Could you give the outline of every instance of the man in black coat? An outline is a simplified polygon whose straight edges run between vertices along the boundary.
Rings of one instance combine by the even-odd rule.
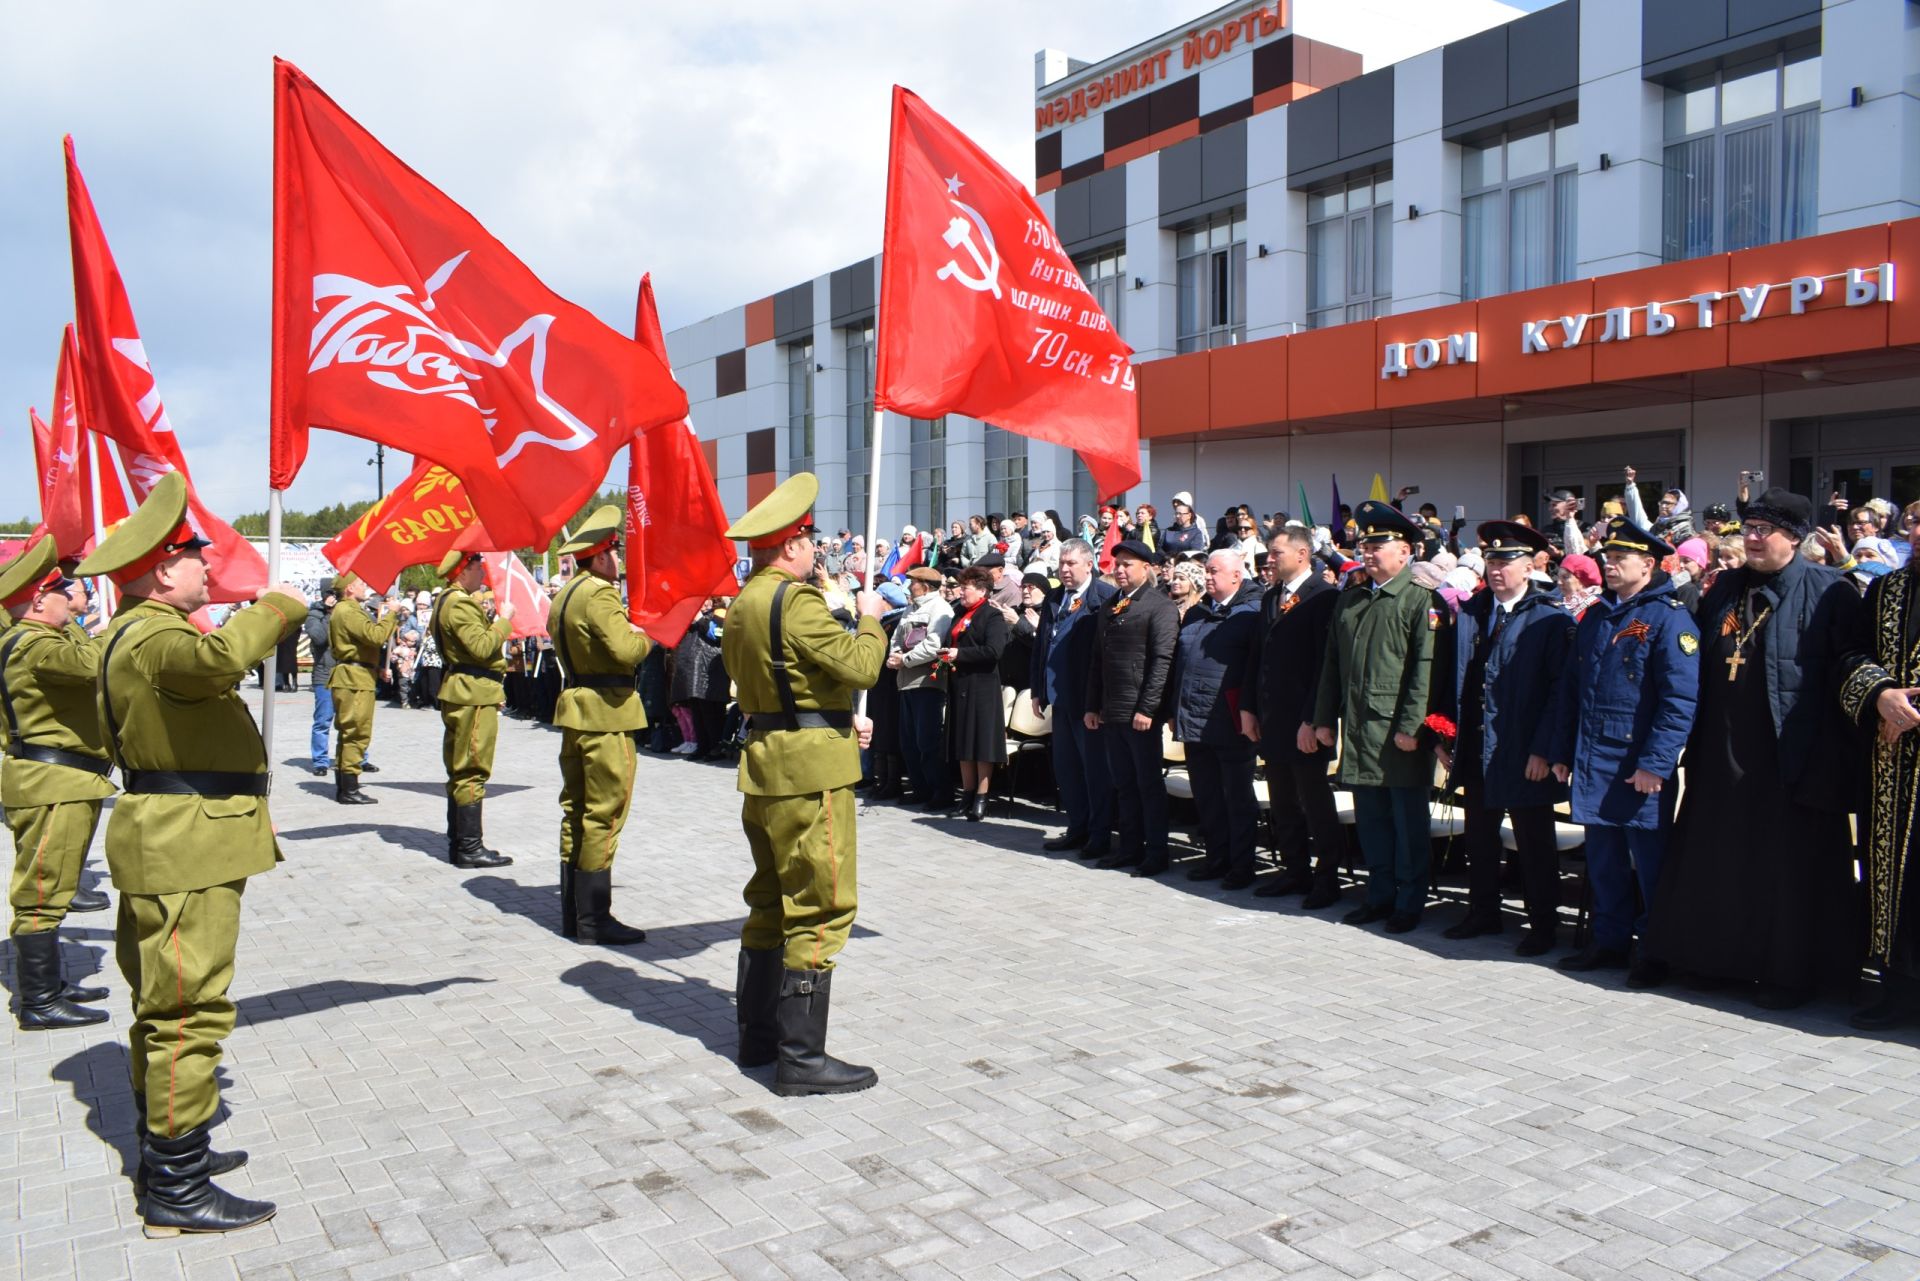
[[[1108,856],[1112,816],[1112,785],[1101,731],[1085,723],[1087,689],[1099,611],[1119,594],[1113,586],[1098,579],[1095,553],[1086,541],[1074,537],[1063,542],[1058,566],[1061,585],[1042,605],[1031,655],[1028,685],[1036,716],[1050,705],[1054,710],[1051,744],[1054,772],[1067,822],[1067,831],[1042,843],[1047,851],[1079,849],[1083,859],[1096,860]]]
[[[1559,878],[1553,807],[1568,797],[1568,788],[1551,773],[1555,700],[1571,651],[1577,623],[1555,596],[1531,586],[1528,576],[1535,554],[1551,547],[1545,535],[1529,527],[1506,521],[1489,521],[1477,528],[1486,566],[1488,589],[1466,600],[1437,647],[1433,705],[1458,728],[1454,743],[1440,746],[1440,759],[1463,792],[1464,840],[1469,862],[1469,900],[1465,919],[1444,931],[1447,938],[1461,939],[1502,932],[1500,881],[1505,858],[1500,833],[1503,815],[1511,817],[1522,870],[1529,929],[1516,951],[1523,956],[1540,956],[1553,949],[1557,923]]]
[[[1305,893],[1304,908],[1316,911],[1339,901],[1338,875],[1346,840],[1337,817],[1328,765],[1330,754],[1301,748],[1301,735],[1312,741],[1311,722],[1329,625],[1340,591],[1325,580],[1313,555],[1311,531],[1295,524],[1276,529],[1268,544],[1274,586],[1265,593],[1239,713],[1244,733],[1257,738],[1266,766],[1275,845],[1283,860],[1283,872],[1254,891],[1262,898]]]
[[[1119,596],[1100,611],[1088,677],[1084,724],[1104,737],[1118,817],[1118,848],[1096,865],[1105,868],[1133,867],[1137,876],[1155,876],[1168,867],[1167,801],[1162,765],[1162,727],[1179,622],[1179,610],[1168,597],[1154,588],[1153,551],[1135,539],[1119,542],[1113,550],[1114,572],[1122,587]]]

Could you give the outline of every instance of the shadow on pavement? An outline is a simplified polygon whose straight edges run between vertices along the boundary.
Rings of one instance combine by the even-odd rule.
[[[362,788],[377,790],[402,790],[444,799],[446,795],[446,784],[442,781],[387,781],[378,776],[362,776]],[[489,799],[529,789],[529,785],[505,783],[489,779],[486,794]],[[324,788],[330,793],[331,786]]]
[[[404,849],[422,852],[443,859],[446,851],[447,841],[445,832],[397,823],[379,823],[368,821],[331,824],[276,832],[281,841],[303,841],[335,839],[372,833],[379,836],[387,843]]]
[[[473,976],[456,976],[415,984],[389,983],[359,980],[326,980],[244,998],[237,1002],[237,1023],[256,1025],[347,1005],[399,997],[430,994],[455,985],[492,982],[494,980]]]
[[[701,978],[664,977],[643,973],[603,960],[588,960],[563,972],[559,978],[604,1004],[630,1014],[636,1020],[696,1040],[714,1054],[731,1057],[737,1045],[733,993]],[[647,943],[625,951],[640,953],[653,945],[654,935],[650,931]]]

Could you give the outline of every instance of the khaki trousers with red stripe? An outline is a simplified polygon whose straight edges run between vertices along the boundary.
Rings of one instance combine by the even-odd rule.
[[[742,895],[750,912],[742,930],[742,946],[750,950],[784,948],[784,967],[797,970],[832,969],[834,956],[843,948],[855,919],[857,903],[855,800],[851,786],[798,796],[743,795],[742,823],[751,849],[755,870]]]
[[[148,1129],[158,1136],[175,1137],[213,1118],[220,1102],[216,1072],[222,1056],[221,1044],[235,1025],[235,1006],[228,993],[234,969],[244,879],[195,891],[152,895],[120,894],[115,955],[133,993],[134,1022],[129,1034],[129,1060],[133,1091],[144,1099]]]
[[[447,791],[454,805],[468,805],[482,802],[494,760],[499,713],[498,706],[471,706],[441,702],[440,707],[443,723],[443,761],[448,774]]]
[[[587,873],[611,868],[630,808],[635,762],[635,741],[630,731],[591,731],[564,729],[560,753],[562,777],[560,859]]]
[[[53,931],[62,923],[78,884],[84,860],[96,830],[101,810],[100,800],[78,800],[40,806],[24,806],[7,809],[5,818],[16,843],[16,858],[10,889],[10,904],[13,910],[10,935]]]

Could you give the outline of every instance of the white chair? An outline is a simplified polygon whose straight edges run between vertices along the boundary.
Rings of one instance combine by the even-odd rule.
[[[1053,709],[1051,705],[1041,715],[1034,714],[1029,690],[1003,692],[1003,697],[1011,694],[1006,725],[1007,765],[1001,772],[1006,774],[1009,797],[1017,790],[1014,774],[1026,753],[1049,750],[1053,723]]]
[[[1556,850],[1563,853],[1579,847],[1584,843],[1584,827],[1577,825],[1555,821],[1554,829]],[[1517,840],[1510,818],[1503,818],[1500,834],[1502,844],[1508,851],[1517,851]]]

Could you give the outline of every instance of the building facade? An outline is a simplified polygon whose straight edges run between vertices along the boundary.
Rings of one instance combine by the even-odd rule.
[[[1187,489],[1207,516],[1232,503],[1296,512],[1301,491],[1321,522],[1336,477],[1351,502],[1376,474],[1472,521],[1539,508],[1542,493],[1563,485],[1597,502],[1619,491],[1629,464],[1649,497],[1678,486],[1702,501],[1729,500],[1744,470],[1814,496],[1920,498],[1920,294],[1920,214],[1920,3],[1894,0],[1569,0],[1521,17],[1500,6],[1460,11],[1454,39],[1367,71],[1383,12],[1327,0],[1269,1],[1221,7],[1186,27],[1090,64],[1047,50],[1036,57],[1035,189],[1096,298],[1137,354],[1144,481],[1126,500],[1156,503]],[[736,509],[802,467],[822,476],[821,526],[862,528],[869,452],[876,259],[868,259],[673,332],[668,344],[726,503]],[[1071,452],[956,417],[930,423],[888,418],[882,455],[883,533],[994,511],[1091,512],[1097,497]]]

